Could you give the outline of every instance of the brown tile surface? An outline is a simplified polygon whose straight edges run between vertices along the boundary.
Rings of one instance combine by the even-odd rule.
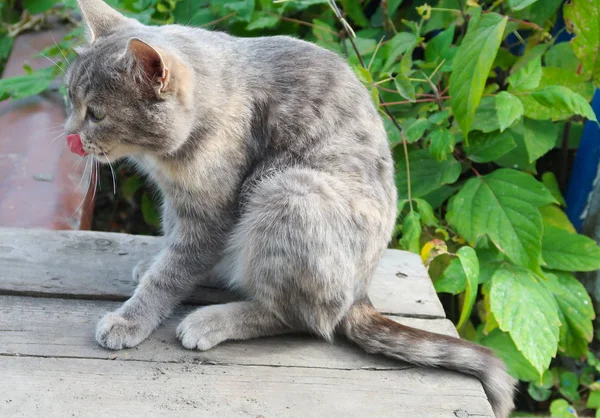
[[[68,151],[63,132],[65,113],[61,97],[57,94],[49,93],[23,100],[0,102],[0,226],[54,229],[89,229],[93,210],[92,193],[88,193],[86,202],[80,206],[87,189],[88,179],[81,181],[86,161]],[[61,39],[64,31],[54,30],[51,35],[47,32],[23,34],[16,41],[3,75],[7,77],[23,74],[23,64],[27,61],[34,69],[48,66],[49,62],[44,58],[32,59],[32,56],[57,40]]]

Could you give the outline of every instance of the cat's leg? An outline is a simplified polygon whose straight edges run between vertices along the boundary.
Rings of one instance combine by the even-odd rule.
[[[170,245],[163,249],[143,276],[132,297],[114,312],[107,314],[99,323],[96,330],[96,339],[102,346],[112,349],[120,349],[137,345],[149,335],[183,298],[187,296],[212,266],[216,260],[216,243],[207,241],[188,246],[180,244]],[[211,248],[210,254],[206,248]]]
[[[229,275],[229,283],[250,297],[252,301],[201,308],[184,320],[178,328],[178,336],[185,347],[205,350],[223,341],[253,338],[278,332],[309,331],[330,340],[340,322],[357,297],[363,297],[366,285],[386,244],[386,237],[378,233],[377,228],[383,229],[376,213],[366,216],[365,210],[373,210],[377,203],[371,205],[361,202],[361,196],[348,196],[346,185],[328,174],[304,169],[291,169],[263,180],[250,195],[245,211],[233,232],[220,266],[223,273]]]
[[[140,280],[148,270],[152,264],[153,260],[141,260],[141,261],[137,263],[133,270],[132,275],[133,279],[135,283],[139,283]]]
[[[241,340],[273,335],[290,332],[290,328],[282,322],[257,302],[253,301],[244,301],[204,307],[198,309],[186,317],[177,328],[177,336],[181,341],[183,346],[189,349],[207,350],[220,343],[227,340]]]
[[[166,240],[175,228],[176,223],[176,219],[169,207],[167,202],[163,202],[162,211],[162,220],[161,224],[163,237],[164,236]],[[137,263],[132,272],[132,278],[135,283],[139,283],[141,279],[150,267],[154,261],[151,257],[150,259],[142,260]]]

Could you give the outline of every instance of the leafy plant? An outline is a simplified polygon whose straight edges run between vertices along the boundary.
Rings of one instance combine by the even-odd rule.
[[[555,174],[563,178],[569,167],[558,164],[560,153],[576,150],[584,121],[597,119],[589,104],[596,87],[600,87],[600,1],[573,0],[562,7],[563,0],[437,0],[431,5],[421,0],[341,0],[338,7],[327,0],[201,0],[108,0],[111,5],[147,24],[176,23],[223,29],[237,36],[284,34],[301,37],[347,57],[381,112],[395,160],[399,215],[391,246],[420,253],[439,293],[451,294],[448,313],[456,321],[461,335],[491,348],[507,363],[510,373],[528,384],[529,397],[556,416],[573,416],[586,410],[600,408],[600,388],[596,382],[599,363],[588,348],[594,333],[592,322],[595,316],[590,298],[573,273],[600,269],[600,248],[592,240],[576,233],[563,211],[565,203]],[[58,63],[51,69],[0,81],[0,98],[19,98],[46,90],[70,57],[78,32],[78,27],[57,46],[42,52]],[[151,226],[158,220],[149,194],[138,178],[125,173],[120,192]],[[67,20],[72,20],[73,1],[30,0],[23,3],[35,17],[59,12]],[[561,10],[573,39],[570,43],[557,43],[557,33],[551,33]],[[570,361],[580,365],[582,370],[570,370],[563,366]],[[26,27],[26,16],[10,28]]]

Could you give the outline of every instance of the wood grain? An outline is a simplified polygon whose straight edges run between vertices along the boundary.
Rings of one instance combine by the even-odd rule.
[[[138,261],[150,258],[159,251],[160,238],[90,231],[54,231],[11,229],[2,228],[0,232],[0,294],[6,294],[110,300],[126,300],[132,293],[136,285],[131,278],[132,269]],[[429,318],[444,318],[445,314],[420,258],[416,254],[395,250],[388,250],[382,259],[369,292],[372,302],[379,311],[390,314]],[[236,298],[231,294],[213,287],[200,287],[189,300],[190,303],[201,304],[223,303]]]
[[[403,370],[340,370],[254,366],[232,366],[146,362],[111,361],[92,359],[67,359],[0,356],[0,375],[5,386],[0,393],[0,417],[62,417],[66,416],[87,417],[188,417],[357,417],[449,417],[464,416],[493,417],[491,408],[480,388],[473,387],[467,377],[454,373],[436,370],[411,369]]]

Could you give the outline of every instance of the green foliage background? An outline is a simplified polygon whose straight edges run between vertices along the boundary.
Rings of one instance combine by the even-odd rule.
[[[600,269],[600,248],[590,239],[576,233],[563,211],[564,203],[555,173],[567,172],[560,153],[576,149],[584,121],[597,119],[589,103],[600,82],[600,0],[574,0],[563,6],[562,0],[435,0],[431,2],[403,0],[340,0],[340,15],[328,0],[107,0],[116,9],[149,25],[177,23],[221,30],[240,36],[287,34],[306,39],[346,57],[380,109],[395,158],[400,213],[391,246],[420,253],[443,300],[461,335],[493,349],[507,363],[510,373],[525,383],[530,398],[521,400],[522,408],[549,409],[553,416],[574,416],[600,408],[600,363],[588,348],[594,337],[592,300],[573,273]],[[13,0],[0,4],[3,26],[0,36],[0,62],[8,56],[13,37],[24,30],[42,26],[51,15],[75,23],[75,0],[22,0],[23,14]],[[47,69],[0,81],[0,99],[27,97],[47,90],[73,55],[72,46],[80,40],[81,28],[75,25],[73,31],[55,46],[41,52],[56,63]],[[140,178],[121,168],[119,195],[154,228],[159,222],[152,200]],[[561,11],[574,38],[571,43],[558,43],[550,33]],[[521,45],[523,53],[515,56],[515,46]]]

